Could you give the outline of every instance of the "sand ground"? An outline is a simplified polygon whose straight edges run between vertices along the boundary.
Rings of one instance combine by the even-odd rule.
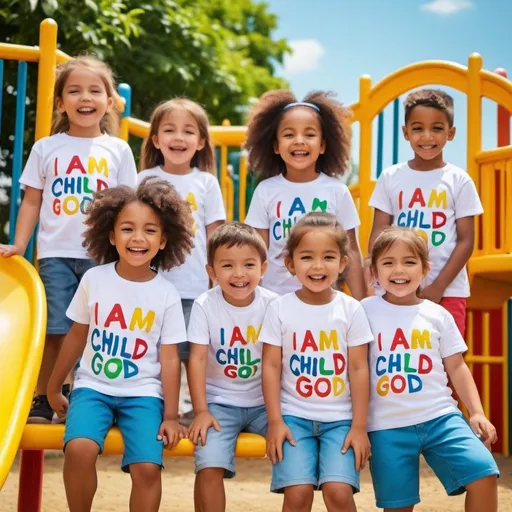
[[[269,492],[270,472],[270,464],[265,460],[253,460],[237,459],[237,477],[226,482],[228,502],[227,512],[264,512],[281,510],[282,497]],[[193,511],[193,458],[166,458],[166,467],[163,473],[163,498],[160,510],[164,512],[179,511]],[[128,510],[127,506],[130,487],[130,478],[119,470],[120,457],[112,456],[99,458],[98,467],[99,486],[93,506],[93,512],[110,512]],[[422,503],[414,509],[418,512],[438,512],[463,511],[464,497],[448,498],[440,484],[427,466],[423,463],[421,475],[421,491]],[[57,452],[51,452],[46,455],[42,512],[63,512],[67,510],[62,479],[63,456]],[[496,457],[502,473],[499,482],[500,512],[512,512],[512,458]],[[16,462],[0,495],[0,512],[15,512],[18,487],[18,465]],[[359,512],[376,512],[369,470],[364,470],[362,477],[362,488],[356,499]],[[325,511],[320,493],[316,493],[313,512]]]

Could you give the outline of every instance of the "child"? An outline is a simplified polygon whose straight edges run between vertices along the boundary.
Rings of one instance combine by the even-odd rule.
[[[123,184],[133,187],[136,183],[136,168],[131,150],[127,143],[113,136],[117,129],[116,92],[111,68],[91,56],[81,56],[67,62],[59,68],[55,85],[56,113],[51,136],[43,138],[34,144],[20,181],[25,190],[17,222],[13,246],[0,246],[0,255],[7,257],[15,254],[23,255],[38,220],[37,251],[40,275],[45,287],[47,302],[47,337],[33,405],[28,419],[28,423],[51,423],[53,414],[46,395],[46,387],[64,337],[72,326],[65,313],[84,274],[93,264],[82,244],[83,224],[87,207],[96,191]],[[69,394],[69,385],[65,385],[65,392]]]
[[[321,92],[310,93],[303,102],[298,102],[290,91],[279,90],[265,93],[252,113],[248,128],[246,147],[249,151],[249,163],[264,180],[257,186],[245,222],[259,230],[269,249],[269,269],[263,281],[264,286],[280,294],[292,292],[300,288],[300,283],[283,265],[282,254],[293,224],[309,211],[320,211],[333,213],[347,232],[350,250],[348,254],[350,261],[347,283],[354,297],[360,300],[367,295],[362,269],[361,257],[355,229],[359,224],[357,212],[348,188],[338,179],[346,170],[350,155],[350,132],[348,124],[349,112],[329,94]]]
[[[370,346],[370,365],[371,395],[368,426],[372,450],[371,469],[377,505],[387,510],[410,512],[419,501],[419,457],[422,453],[450,496],[467,492],[466,507],[467,512],[497,511],[497,481],[498,469],[492,456],[481,441],[475,436],[461,414],[448,386],[447,374],[458,395],[468,409],[470,415],[469,422],[475,433],[482,437],[487,447],[496,441],[496,430],[485,417],[476,386],[462,355],[467,348],[452,316],[441,306],[418,296],[421,280],[430,270],[427,245],[424,239],[412,230],[393,227],[382,232],[374,243],[371,255],[371,273],[385,291],[384,296],[367,298],[361,302],[368,316],[375,340]]]
[[[160,504],[163,443],[173,447],[184,434],[177,421],[179,388],[179,360],[177,344],[187,338],[179,295],[173,286],[164,279],[160,271],[182,264],[193,245],[192,219],[188,205],[166,181],[147,178],[135,190],[123,186],[97,192],[86,219],[85,245],[91,254],[101,265],[91,269],[85,274],[66,313],[74,323],[64,342],[48,386],[48,401],[59,416],[66,415],[64,481],[70,510],[90,510],[97,485],[95,462],[103,447],[105,436],[114,421],[121,431],[126,446],[121,468],[130,473],[132,480],[130,511],[157,511]],[[68,411],[68,401],[61,393],[62,382],[80,357],[80,361]]]
[[[474,216],[484,213],[472,178],[463,170],[443,160],[443,147],[455,137],[453,99],[443,91],[425,89],[409,94],[405,102],[405,124],[403,131],[405,139],[409,141],[414,152],[414,158],[408,162],[395,165],[383,171],[377,183],[369,204],[375,208],[374,224],[370,238],[369,255],[373,243],[381,230],[392,224],[397,226],[419,228],[427,241],[432,267],[426,278],[425,287],[422,292],[424,297],[445,307],[454,317],[460,331],[464,336],[466,313],[466,301],[470,293],[466,264],[473,250],[474,240]]]
[[[189,365],[189,382],[196,417],[189,430],[189,437],[197,446],[195,454],[195,466],[196,478],[194,496],[196,511],[204,512],[225,510],[226,502],[223,479],[235,476],[234,457],[235,445],[239,432],[246,431],[266,435],[267,421],[261,387],[261,347],[257,339],[264,313],[270,301],[276,297],[275,293],[257,286],[267,267],[266,246],[259,234],[252,227],[239,223],[231,223],[219,227],[209,240],[207,269],[211,280],[219,285],[204,293],[194,302],[188,333],[192,344]]]
[[[226,215],[219,185],[214,175],[210,174],[214,164],[214,155],[209,136],[209,123],[205,110],[198,104],[185,98],[176,98],[160,104],[153,112],[150,123],[150,134],[143,147],[141,161],[142,170],[139,175],[139,181],[148,176],[156,176],[170,182],[182,197],[188,201],[192,209],[195,225],[195,246],[185,263],[165,274],[180,294],[186,323],[188,325],[193,301],[208,289],[208,278],[205,268],[207,262],[206,253],[207,240],[215,229],[225,221]],[[190,354],[189,342],[179,345],[180,358],[186,364]],[[191,416],[184,411],[186,420]]]
[[[302,286],[301,290],[279,297],[268,306],[259,339],[263,344],[263,392],[268,415],[267,454],[273,464],[271,491],[284,493],[283,512],[312,511],[313,490],[321,488],[327,510],[355,512],[353,493],[359,491],[359,471],[365,466],[370,450],[366,429],[369,388],[367,345],[373,338],[365,314],[358,301],[331,287],[347,264],[348,237],[334,215],[320,212],[308,214],[296,223],[287,241],[285,264],[292,275],[296,275]]]

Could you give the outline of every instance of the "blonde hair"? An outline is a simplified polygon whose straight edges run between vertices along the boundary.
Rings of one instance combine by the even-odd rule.
[[[112,69],[106,64],[95,57],[90,55],[82,55],[74,58],[69,61],[58,66],[54,90],[55,111],[51,130],[51,134],[61,133],[69,130],[69,121],[66,113],[59,113],[56,107],[58,99],[62,99],[64,88],[67,80],[72,72],[78,69],[86,69],[96,74],[100,77],[104,84],[106,91],[108,97],[113,99],[113,105],[105,114],[100,122],[100,128],[101,132],[111,135],[117,134],[119,126],[117,104],[118,96],[114,77]]]
[[[192,116],[198,124],[200,139],[204,140],[204,147],[196,152],[191,161],[191,166],[199,168],[200,170],[209,172],[214,166],[214,155],[209,133],[209,121],[205,110],[197,103],[189,99],[181,97],[177,97],[159,104],[154,110],[151,116],[150,123],[150,133],[144,142],[141,150],[140,169],[142,170],[152,168],[156,166],[165,164],[162,152],[154,144],[152,138],[158,134],[159,127],[163,119],[167,114],[177,110],[181,110]]]

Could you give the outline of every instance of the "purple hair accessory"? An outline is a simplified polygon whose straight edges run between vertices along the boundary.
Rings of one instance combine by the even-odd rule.
[[[294,102],[286,105],[283,109],[284,112],[290,108],[291,108],[300,106],[312,108],[313,109],[320,113],[320,109],[317,105],[307,102]]]

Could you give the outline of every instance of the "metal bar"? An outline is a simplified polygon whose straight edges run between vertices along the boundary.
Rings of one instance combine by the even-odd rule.
[[[392,161],[393,165],[398,163],[399,155],[399,141],[400,121],[399,119],[400,103],[398,98],[396,98],[393,103],[393,154]]]
[[[380,112],[378,116],[378,121],[377,144],[377,160],[376,177],[379,178],[382,172],[383,168],[384,133],[384,112]]]
[[[42,499],[42,487],[44,459],[44,450],[22,450],[21,455],[18,498],[18,512],[40,512]]]

